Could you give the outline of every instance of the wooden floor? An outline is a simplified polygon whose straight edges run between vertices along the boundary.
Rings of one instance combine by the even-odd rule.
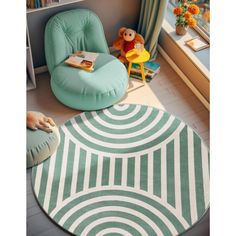
[[[161,65],[161,70],[157,76],[148,84],[150,86],[144,86],[141,82],[134,80],[130,81],[130,85],[127,94],[121,102],[122,103],[136,103],[150,105],[163,109],[175,115],[180,118],[192,127],[203,139],[207,146],[209,146],[209,112],[202,104],[162,57],[160,56],[156,59]],[[39,111],[48,116],[51,116],[58,125],[60,125],[73,116],[79,113],[78,111],[67,107],[58,102],[50,90],[50,77],[48,73],[37,75],[37,88],[28,92],[27,93],[27,110],[32,110]],[[40,208],[37,203],[34,196],[31,184],[31,169],[27,169],[27,236],[61,236],[70,235],[54,224]],[[192,229],[185,233],[184,236],[209,236],[209,211],[199,223],[195,225]]]

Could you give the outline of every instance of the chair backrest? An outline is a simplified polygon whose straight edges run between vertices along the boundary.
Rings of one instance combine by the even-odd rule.
[[[50,74],[52,73],[55,67],[66,59],[71,54],[78,50],[84,50],[94,52],[109,53],[108,47],[106,41],[102,24],[100,20],[96,14],[89,10],[85,9],[76,9],[59,13],[52,17],[48,22],[45,29],[45,53],[47,64]]]

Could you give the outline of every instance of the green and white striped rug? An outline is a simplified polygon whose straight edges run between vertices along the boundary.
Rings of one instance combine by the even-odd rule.
[[[196,133],[184,123],[172,115],[152,107],[127,104],[123,105],[117,105],[101,111],[85,112],[71,119],[60,127],[61,142],[56,153],[44,162],[32,169],[32,181],[35,195],[40,205],[53,221],[73,234],[81,236],[92,235],[108,235],[167,236],[178,235],[187,230],[203,216],[209,206],[209,155],[208,150]]]

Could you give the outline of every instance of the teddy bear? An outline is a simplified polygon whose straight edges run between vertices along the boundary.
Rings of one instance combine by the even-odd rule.
[[[128,62],[125,56],[125,55],[128,51],[133,49],[137,46],[138,47],[144,47],[144,40],[142,36],[135,31],[131,29],[124,27],[123,27],[119,29],[119,37],[114,41],[113,46],[116,50],[120,50],[119,60],[124,63]]]

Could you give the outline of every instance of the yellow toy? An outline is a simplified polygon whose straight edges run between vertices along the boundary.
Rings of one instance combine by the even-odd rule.
[[[126,56],[127,61],[129,62],[128,71],[128,76],[130,76],[130,71],[133,63],[139,64],[141,69],[142,79],[144,83],[146,82],[145,78],[144,63],[145,62],[149,60],[150,56],[149,52],[144,49],[141,51],[137,51],[137,49],[133,49],[133,50],[128,51],[125,56]]]

